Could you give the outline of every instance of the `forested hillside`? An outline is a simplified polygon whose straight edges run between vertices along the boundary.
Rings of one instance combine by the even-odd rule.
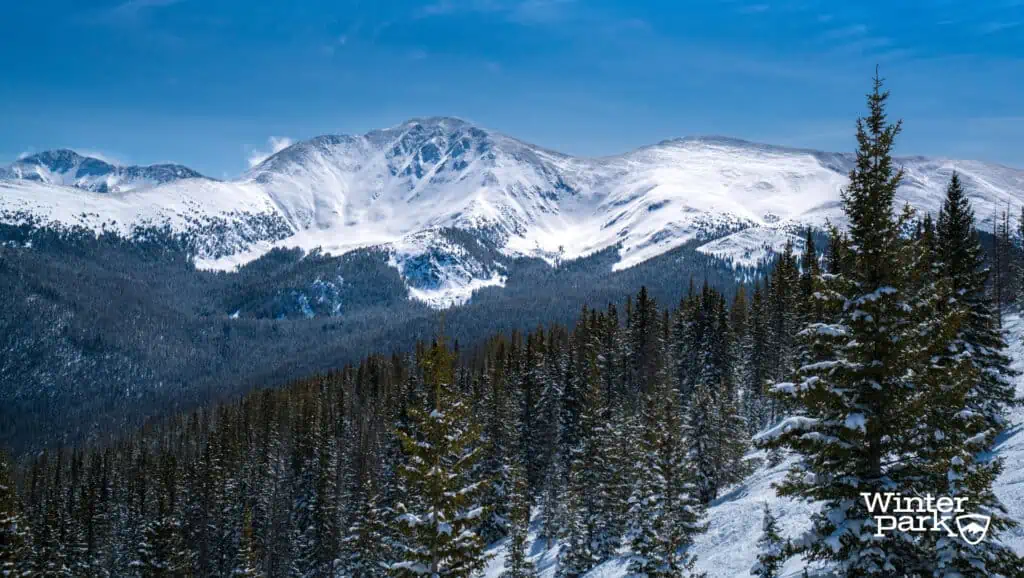
[[[408,288],[383,251],[367,249],[336,256],[297,250],[276,250],[232,273],[196,270],[188,239],[160,230],[141,231],[129,239],[110,233],[96,237],[91,231],[42,228],[27,224],[17,227],[0,225],[0,368],[0,443],[20,451],[49,444],[66,445],[136,428],[148,417],[169,415],[208,402],[229,399],[257,386],[274,386],[339,367],[376,352],[409,351],[416,340],[430,338],[443,316],[451,339],[473,344],[498,331],[531,328],[539,323],[571,321],[582,303],[619,302],[643,283],[660,299],[676,302],[685,292],[688,279],[706,280],[732,294],[736,275],[757,275],[758,269],[736,270],[688,245],[624,271],[609,272],[617,257],[614,249],[554,267],[538,259],[507,260],[505,286],[481,289],[466,303],[441,313],[410,297]],[[445,235],[480,252],[493,251],[462,231],[450,230]]]

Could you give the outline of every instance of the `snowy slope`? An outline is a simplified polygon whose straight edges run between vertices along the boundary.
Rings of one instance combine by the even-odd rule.
[[[64,169],[67,159],[49,159],[49,173],[33,178],[36,188],[28,189],[21,179],[0,186],[0,219],[9,221],[29,214],[45,222],[81,222],[81,213],[92,213],[91,224],[114,218],[128,230],[135,223],[165,220],[184,230],[205,230],[194,223],[219,222],[228,230],[247,228],[231,222],[256,214],[279,225],[273,234],[204,243],[219,250],[201,253],[197,262],[201,267],[227,269],[256,258],[275,246],[323,249],[335,254],[366,246],[394,246],[398,265],[410,244],[436,247],[438,242],[424,243],[422,236],[449,226],[470,231],[494,244],[507,256],[526,255],[565,261],[618,245],[620,258],[613,269],[628,268],[691,241],[708,241],[700,250],[741,265],[755,263],[779,248],[800,227],[843,222],[839,195],[854,160],[850,155],[777,147],[718,137],[689,138],[666,141],[611,158],[577,158],[548,150],[451,118],[426,118],[356,136],[327,135],[294,144],[272,156],[236,181],[220,183],[197,178],[178,180],[126,192],[98,195],[63,186],[81,184]],[[1024,200],[1024,171],[978,162],[913,157],[902,159],[907,179],[898,196],[923,211],[937,212],[951,170],[960,170],[983,227],[988,227],[995,205],[1018,213]],[[481,263],[467,279],[464,271],[442,276],[453,280],[429,289],[436,304],[462,301],[469,287],[499,283],[494,263]]]
[[[763,503],[768,501],[779,520],[780,533],[784,536],[795,536],[808,527],[808,519],[814,510],[810,504],[777,497],[772,486],[784,478],[789,463],[785,462],[775,467],[763,466],[715,501],[708,511],[708,531],[697,539],[692,551],[698,557],[697,571],[708,573],[709,578],[735,578],[747,576],[758,554],[757,542],[760,537]],[[1004,460],[1004,470],[994,486],[995,492],[1010,513],[1022,525],[1003,536],[1003,541],[1019,554],[1024,555],[1024,408],[1015,408],[1009,417],[1012,426],[997,444],[996,455]],[[1017,370],[1024,370],[1024,320],[1016,312],[1004,319],[1012,356]],[[535,531],[530,534],[532,557],[544,578],[555,577],[558,544],[548,551],[544,542],[538,542]],[[606,562],[586,574],[586,578],[624,578],[627,574],[628,559],[624,556]],[[491,547],[495,558],[491,561],[486,574],[488,578],[501,576],[504,562],[504,543]],[[793,558],[783,569],[783,576],[796,577],[801,575],[804,561]],[[1017,382],[1018,396],[1024,396],[1024,374]],[[751,457],[765,457],[763,452],[754,452]]]
[[[1024,555],[1024,406],[1012,409],[1010,418],[1011,428],[1001,437],[996,446],[996,455],[1004,460],[1004,470],[994,485],[994,491],[1010,513],[1021,525],[1007,533],[1003,540],[1019,554]],[[1004,319],[1004,325],[1009,337],[1010,355],[1015,361],[1014,366],[1021,374],[1017,379],[1017,396],[1024,399],[1024,320],[1021,313],[1016,313]]]

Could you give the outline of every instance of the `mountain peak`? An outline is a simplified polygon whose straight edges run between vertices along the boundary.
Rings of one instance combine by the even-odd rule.
[[[416,125],[420,125],[426,127],[453,128],[461,128],[473,126],[473,123],[459,117],[447,116],[432,116],[428,117],[415,117],[406,121],[398,126],[412,127]]]
[[[23,157],[0,171],[0,178],[28,180],[74,187],[102,193],[132,190],[183,179],[204,178],[199,172],[181,165],[164,163],[146,166],[122,166],[66,148],[58,148],[44,151]]]

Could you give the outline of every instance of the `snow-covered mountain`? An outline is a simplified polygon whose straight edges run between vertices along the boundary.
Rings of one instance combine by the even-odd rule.
[[[85,186],[86,191],[67,186],[89,182],[91,161],[36,163],[23,158],[0,184],[0,219],[114,228],[130,232],[135,225],[163,225],[201,237],[199,266],[227,269],[258,257],[275,246],[314,248],[337,254],[365,246],[386,246],[414,289],[431,292],[428,300],[440,305],[461,301],[476,287],[503,282],[500,262],[483,263],[439,237],[441,229],[449,227],[470,231],[506,256],[529,255],[555,262],[618,246],[619,258],[614,269],[627,268],[689,242],[706,240],[700,251],[743,265],[752,265],[783,245],[799,227],[843,222],[839,196],[853,162],[852,155],[771,146],[718,137],[686,138],[666,141],[615,157],[573,158],[452,118],[427,118],[358,136],[326,135],[295,144],[275,154],[235,181],[220,182],[199,178],[173,178],[146,188]],[[1019,213],[1024,197],[1024,171],[982,162],[913,157],[899,159],[907,174],[898,196],[919,210],[937,212],[948,177],[955,169],[961,173],[983,227],[990,223],[996,206]],[[443,253],[452,249],[434,263],[441,268],[429,286],[417,286],[401,267],[427,254]],[[59,151],[36,156],[56,159],[68,156]]]
[[[48,184],[69,186],[100,193],[121,192],[147,188],[183,179],[206,179],[203,175],[185,166],[174,164],[159,164],[147,166],[124,166],[116,165],[95,157],[85,156],[69,149],[59,149],[26,156],[0,171],[0,177],[29,180]]]

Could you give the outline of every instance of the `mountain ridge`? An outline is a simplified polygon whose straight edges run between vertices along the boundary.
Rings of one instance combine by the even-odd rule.
[[[232,269],[277,247],[320,248],[334,255],[369,246],[391,251],[395,265],[446,249],[451,252],[437,263],[453,263],[458,275],[436,274],[452,285],[429,288],[440,293],[437,302],[450,303],[444,291],[502,282],[499,262],[475,263],[459,261],[471,254],[440,239],[438,231],[451,227],[474,233],[511,259],[517,256],[541,257],[551,263],[574,259],[612,247],[619,247],[615,270],[627,268],[690,242],[702,241],[701,251],[741,266],[755,266],[791,240],[799,245],[799,229],[822,227],[828,222],[844,225],[839,196],[855,160],[852,154],[771,145],[715,135],[669,139],[612,157],[576,157],[541,147],[455,117],[422,117],[360,135],[323,135],[298,142],[278,152],[232,181],[190,177],[134,187],[117,196],[40,180],[0,179],[0,222],[34,221],[96,228],[113,227],[128,234],[136,225],[163,226],[201,239],[196,263],[203,268]],[[985,162],[915,156],[896,159],[907,169],[897,197],[923,212],[938,212],[945,185],[954,169],[962,174],[983,229],[992,223],[991,207],[1008,208],[1016,215],[1024,203],[1024,170]]]
[[[123,165],[94,156],[80,153],[72,149],[62,148],[43,151],[22,157],[4,168],[0,178],[8,178],[38,181],[49,184],[64,185],[91,191],[105,193],[123,192],[157,185],[184,179],[211,179],[190,168],[176,163],[159,163],[148,165]]]

